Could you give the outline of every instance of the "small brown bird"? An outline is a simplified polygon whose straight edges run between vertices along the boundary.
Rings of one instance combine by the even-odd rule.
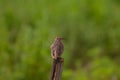
[[[61,56],[64,50],[64,47],[61,41],[62,40],[64,39],[61,37],[56,37],[52,45],[51,46],[51,55],[53,59],[56,59]]]

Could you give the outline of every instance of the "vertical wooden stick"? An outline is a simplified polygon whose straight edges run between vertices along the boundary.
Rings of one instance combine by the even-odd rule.
[[[53,60],[53,62],[51,74],[50,80],[61,80],[62,72],[62,71],[64,60],[64,59],[60,57],[58,58]]]

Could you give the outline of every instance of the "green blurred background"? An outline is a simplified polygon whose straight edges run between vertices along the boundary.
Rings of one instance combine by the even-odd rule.
[[[65,38],[63,42],[65,46],[65,50],[62,56],[65,60],[64,65],[62,76],[62,80],[120,80],[120,41],[120,0],[0,0],[0,80],[49,80],[52,63],[52,59],[50,53],[50,46],[56,36],[61,36]]]

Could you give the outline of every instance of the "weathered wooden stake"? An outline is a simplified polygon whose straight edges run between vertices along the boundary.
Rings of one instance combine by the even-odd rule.
[[[62,71],[64,60],[64,59],[60,57],[56,59],[53,59],[53,63],[52,68],[50,80],[61,80],[62,72]]]

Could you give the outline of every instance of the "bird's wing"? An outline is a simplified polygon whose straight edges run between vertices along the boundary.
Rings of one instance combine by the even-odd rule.
[[[64,48],[63,44],[60,44],[60,55],[63,53],[64,49]]]

